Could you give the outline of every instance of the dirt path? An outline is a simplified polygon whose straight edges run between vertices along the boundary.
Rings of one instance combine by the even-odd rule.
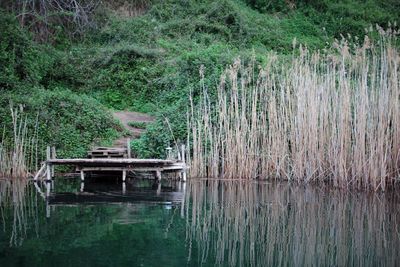
[[[140,135],[146,130],[144,129],[136,128],[129,125],[130,122],[134,122],[141,123],[141,122],[148,123],[154,121],[154,117],[151,116],[143,113],[124,111],[119,111],[117,112],[113,112],[113,116],[122,123],[122,124],[126,130],[130,133],[130,137],[122,137],[114,141],[114,142],[113,146],[118,147],[125,147],[128,138],[132,138],[131,139],[140,137]]]

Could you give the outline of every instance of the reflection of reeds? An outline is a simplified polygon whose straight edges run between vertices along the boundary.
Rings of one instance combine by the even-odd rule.
[[[0,175],[7,178],[26,177],[31,172],[36,170],[38,165],[38,142],[37,138],[38,134],[37,119],[33,134],[30,135],[28,128],[28,119],[22,115],[23,113],[22,107],[19,109],[11,107],[12,127],[13,127],[12,131],[13,135],[11,139],[7,139],[5,135],[6,130],[4,129],[0,145]]]
[[[249,179],[257,177],[303,181],[331,181],[335,186],[382,190],[394,183],[400,175],[400,108],[399,67],[400,55],[398,49],[392,44],[397,40],[392,31],[385,32],[380,29],[382,38],[378,44],[373,44],[366,37],[363,45],[352,47],[344,40],[335,44],[338,53],[330,53],[311,52],[301,46],[289,62],[284,63],[271,56],[266,67],[259,70],[259,75],[253,75],[256,71],[253,63],[246,67],[238,60],[224,72],[215,96],[211,96],[205,89],[201,92],[198,106],[194,107],[192,99],[189,126],[189,131],[192,142],[191,177],[216,177]]]
[[[35,194],[32,188],[28,186],[28,180],[24,179],[5,179],[0,181],[0,208],[3,227],[3,232],[10,232],[10,246],[20,246],[22,243],[27,233],[28,224],[34,222],[37,226],[37,220]],[[7,225],[7,222],[11,219],[12,221],[11,225]],[[32,217],[36,219],[32,221]]]
[[[188,183],[187,198],[187,238],[191,257],[190,261],[201,263],[214,263],[218,266],[338,266],[355,265],[359,266],[394,265],[398,264],[398,250],[400,246],[400,233],[398,228],[400,221],[400,213],[396,206],[398,200],[391,200],[385,196],[354,195],[337,191],[312,187],[294,187],[287,184],[263,184],[235,181],[215,180],[211,181],[197,181]]]

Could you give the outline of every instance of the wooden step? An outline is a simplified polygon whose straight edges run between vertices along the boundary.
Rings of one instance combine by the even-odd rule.
[[[89,151],[88,152],[88,157],[91,158],[126,158],[128,154],[128,152],[126,148],[114,147],[95,147],[93,150]]]

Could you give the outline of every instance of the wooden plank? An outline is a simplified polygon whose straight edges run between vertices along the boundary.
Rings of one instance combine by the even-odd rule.
[[[49,159],[45,162],[57,165],[68,165],[101,164],[121,164],[125,165],[134,164],[172,164],[175,162],[171,160],[152,159],[148,159],[118,158],[113,159],[105,158],[99,158],[97,159]]]
[[[127,150],[125,148],[117,147],[96,147],[90,151],[97,151],[104,150],[109,151],[107,150],[118,151],[123,151]]]
[[[89,153],[94,154],[104,154],[111,153],[115,154],[116,153],[125,154],[126,152],[126,150],[98,150],[92,151],[94,150],[90,151],[89,152]]]
[[[47,166],[46,164],[43,164],[41,168],[39,170],[34,177],[34,181],[38,181],[37,180],[40,176],[45,170]]]
[[[171,165],[173,166],[167,166],[163,167],[163,170],[170,170],[168,171],[177,170],[184,170],[188,169],[184,166],[175,166]]]
[[[124,167],[78,167],[77,170],[80,171],[80,170],[87,171],[121,171],[125,169],[131,171],[146,172],[157,171],[161,171],[165,170],[163,168],[155,167],[134,167],[130,168]]]

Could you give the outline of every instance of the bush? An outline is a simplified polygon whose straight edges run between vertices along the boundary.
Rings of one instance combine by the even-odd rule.
[[[38,126],[39,138],[43,146],[48,145],[56,147],[61,157],[80,157],[85,156],[88,148],[94,143],[100,144],[103,142],[111,141],[118,136],[117,130],[123,129],[113,118],[111,114],[95,100],[87,96],[75,94],[69,90],[58,88],[54,91],[50,91],[37,88],[28,94],[23,93],[3,94],[0,99],[0,117],[4,119],[1,126],[5,128],[8,132],[11,122],[9,107],[10,101],[15,105],[23,105],[25,113],[29,119],[29,127],[33,127],[38,117]]]
[[[20,28],[15,18],[11,14],[6,14],[0,10],[0,88],[7,89],[12,89],[20,83],[23,82],[28,82],[34,85],[39,83],[46,74],[52,63],[52,59],[48,54],[44,46],[39,46],[32,41],[29,34]]]

